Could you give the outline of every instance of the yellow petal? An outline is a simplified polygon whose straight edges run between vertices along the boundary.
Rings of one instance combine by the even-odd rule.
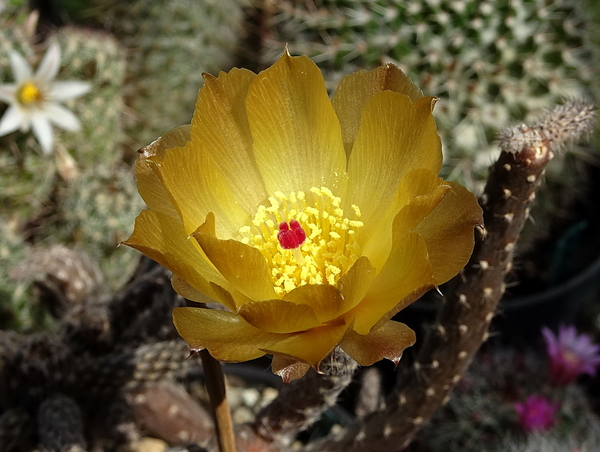
[[[341,124],[344,145],[348,154],[349,154],[359,128],[364,107],[367,101],[377,92],[388,90],[406,95],[414,102],[424,96],[421,91],[402,71],[392,64],[387,64],[370,71],[361,71],[347,75],[340,83],[333,97],[332,102]]]
[[[234,240],[221,240],[203,232],[197,232],[193,235],[210,261],[233,288],[252,300],[265,300],[277,298],[270,275],[270,269],[264,257],[259,250]]]
[[[400,182],[398,190],[397,211],[412,202],[415,198],[423,196],[429,196],[441,187],[446,191],[450,189],[449,183],[439,177],[434,173],[429,170],[423,168],[419,168],[411,171],[404,176]]]
[[[362,213],[361,220],[366,224],[379,221],[380,213],[387,211],[394,198],[399,183],[403,176],[413,169],[426,168],[435,174],[439,172],[442,160],[441,145],[432,114],[432,98],[420,98],[415,104],[405,95],[389,91],[382,91],[374,95],[367,103],[364,109],[361,124],[349,159],[348,168],[349,176],[347,200],[360,208]]]
[[[251,325],[261,330],[276,333],[290,333],[304,331],[319,326],[320,323],[315,314],[314,310],[309,305],[277,299],[273,299],[246,303],[239,308],[238,314]]]
[[[347,273],[340,278],[337,285],[344,303],[341,312],[345,313],[356,306],[364,297],[367,294],[376,275],[376,270],[370,263],[368,257],[362,256],[354,263]]]
[[[336,287],[327,284],[315,285],[304,285],[297,288],[285,295],[283,299],[312,306],[319,322],[323,324],[337,319],[356,306],[363,298],[368,291],[376,275],[375,269],[370,264],[366,257],[360,257],[352,266],[339,280]]]
[[[368,256],[372,264],[377,268],[382,268],[391,250],[393,223],[397,222],[396,229],[399,234],[403,229],[406,234],[438,205],[446,194],[452,188],[449,184],[427,169],[420,168],[411,171],[404,176],[399,184],[394,198],[388,209],[380,212],[380,219],[378,223],[373,222],[366,224],[361,235],[364,241],[361,245],[364,255]]]
[[[249,86],[256,76],[252,71],[234,68],[228,73],[221,72],[217,78],[204,73],[205,84],[200,90],[192,123],[192,139],[197,152],[206,153],[222,173],[234,197],[249,215],[253,214],[257,205],[267,198],[264,186],[254,160],[250,130],[246,113],[245,100]]]
[[[353,331],[349,331],[340,344],[341,348],[350,356],[362,366],[369,366],[385,358],[391,360],[397,365],[401,358],[404,350],[408,347],[414,345],[416,338],[414,331],[404,324],[393,321],[389,321],[381,327],[372,331],[366,335],[360,335]]]
[[[433,187],[429,193],[420,195],[415,197],[406,205],[400,210],[394,218],[392,225],[395,234],[400,235],[406,234],[410,232],[426,218],[430,213],[436,209],[451,190],[451,186],[446,182],[439,178],[439,184],[435,187]],[[452,231],[451,226],[440,223],[434,225],[441,230],[443,229]]]
[[[328,284],[324,284],[316,285],[306,284],[295,289],[285,295],[283,299],[293,302],[310,306],[311,310],[315,313],[316,317],[320,323],[324,323],[336,318],[343,313],[344,300],[337,288]]]
[[[327,94],[321,72],[308,57],[292,57],[286,52],[275,64],[259,74],[250,86],[246,104],[253,139],[256,162],[269,194],[279,191],[286,193],[302,190],[307,191],[313,187],[325,186],[341,197],[346,183],[345,177],[346,158],[343,146],[339,122]]]
[[[289,358],[297,358],[311,365],[318,372],[320,363],[339,343],[350,326],[343,324],[314,328],[305,332],[291,335],[290,337],[264,349],[268,353],[275,355],[282,355]]]
[[[162,176],[160,172],[160,164],[163,158],[155,157],[149,158],[141,158],[136,161],[135,166],[135,173],[137,188],[142,198],[148,207],[154,211],[170,216],[174,218],[179,218],[179,212],[175,207],[172,199],[165,187]]]
[[[215,300],[220,303],[228,307],[233,306],[231,310],[235,312],[237,309],[237,307],[252,300],[233,288],[225,289],[217,284],[211,283],[211,286],[215,294]]]
[[[265,354],[264,349],[289,336],[260,331],[246,323],[242,318],[233,313],[208,309],[185,307],[187,308],[175,308],[173,312],[173,322],[178,332],[193,351],[207,349],[214,358],[226,362],[235,362],[246,361],[260,357]]]
[[[281,377],[285,385],[292,381],[301,378],[307,373],[311,366],[308,364],[293,358],[275,355],[273,358],[271,366],[273,373]]]
[[[190,139],[191,128],[189,124],[182,125],[175,128],[166,133],[150,144],[142,148],[138,151],[142,156],[144,158],[148,158],[156,156],[162,158],[163,158],[167,149],[178,147],[183,147]]]
[[[452,188],[435,208],[416,226],[412,230],[423,238],[428,250],[429,260],[433,267],[433,274],[437,285],[444,283],[457,274],[466,264],[472,253],[474,242],[474,226],[483,224],[482,211],[474,195],[457,183],[449,182]]]
[[[188,239],[181,223],[169,216],[148,210],[143,210],[136,219],[134,231],[127,241],[123,242],[123,244],[133,247],[170,270],[176,275],[198,291],[205,294],[210,298],[214,298],[214,292],[210,284],[212,282],[227,286],[227,282],[206,259],[196,242]]]
[[[371,286],[370,290],[358,305],[345,316],[349,319],[354,318],[354,330],[358,333],[364,335],[368,334],[373,326],[377,324],[382,317],[391,312],[397,312],[414,301],[415,291],[419,296],[434,286],[435,282],[432,275],[432,269],[428,259],[428,252],[424,242],[417,234],[409,234],[401,237],[394,237],[394,243],[388,259]]]
[[[171,279],[171,283],[174,290],[185,299],[200,303],[209,303],[220,300],[208,297],[205,293],[201,292],[176,275],[173,275]],[[232,302],[227,304],[223,303],[226,306],[235,308],[235,303]]]
[[[217,234],[221,237],[228,238],[237,233],[240,226],[245,224],[248,220],[248,215],[239,202],[230,186],[230,182],[202,148],[190,141],[184,147],[168,149],[166,153],[160,168],[165,185],[182,219],[187,235],[191,234],[205,219],[207,214],[211,212],[215,213]]]

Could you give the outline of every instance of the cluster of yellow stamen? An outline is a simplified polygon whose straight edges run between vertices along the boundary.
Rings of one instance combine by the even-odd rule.
[[[326,187],[312,187],[308,193],[300,191],[286,195],[280,192],[269,198],[269,206],[260,205],[250,225],[240,228],[241,241],[260,250],[271,267],[271,275],[276,292],[281,295],[305,284],[327,284],[335,285],[337,281],[361,255],[357,239],[357,233],[363,225],[359,219],[360,213],[358,206],[352,205],[353,219],[346,217],[341,206],[341,198],[337,197]],[[284,249],[278,241],[279,224],[296,220],[306,233],[306,239],[297,249]]]
[[[18,92],[18,100],[23,106],[27,106],[33,103],[39,103],[42,99],[42,93],[40,90],[33,82],[27,81],[20,88]]]

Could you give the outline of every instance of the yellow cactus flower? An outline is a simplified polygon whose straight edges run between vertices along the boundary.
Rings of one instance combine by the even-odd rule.
[[[317,370],[322,360],[338,345],[362,366],[386,358],[398,363],[405,348],[415,343],[414,331],[390,318],[430,289],[450,280],[466,264],[474,244],[473,227],[482,223],[482,214],[474,196],[460,185],[437,178],[442,163],[441,144],[432,114],[435,98],[423,96],[422,92],[393,64],[352,74],[344,78],[330,101],[319,68],[307,57],[292,57],[286,52],[273,66],[258,74],[242,69],[205,77],[205,85],[200,91],[191,125],[178,127],[143,149],[136,166],[137,187],[149,208],[138,216],[132,236],[125,242],[173,271],[172,287],[183,296],[197,302],[219,302],[224,309],[176,308],[173,314],[175,326],[192,350],[207,349],[218,361],[239,362],[273,354],[272,370],[287,381],[302,377],[311,366]]]

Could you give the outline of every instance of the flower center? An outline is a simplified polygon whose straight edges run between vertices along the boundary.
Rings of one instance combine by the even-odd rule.
[[[26,106],[35,103],[39,103],[42,99],[42,93],[34,83],[28,81],[23,84],[20,88],[18,94],[18,99],[21,104]]]
[[[577,369],[577,368],[581,367],[581,361],[578,355],[572,351],[570,350],[563,350],[561,354],[563,356],[561,356],[564,362],[571,368],[573,368]]]
[[[269,206],[259,206],[251,224],[240,228],[241,242],[259,248],[271,268],[271,276],[276,292],[283,295],[300,286],[307,284],[336,284],[338,280],[361,255],[361,251],[357,241],[357,232],[363,227],[358,206],[352,205],[353,218],[348,218],[341,207],[341,198],[337,197],[326,187],[314,187],[307,193],[300,191],[286,195],[280,192],[269,198]]]

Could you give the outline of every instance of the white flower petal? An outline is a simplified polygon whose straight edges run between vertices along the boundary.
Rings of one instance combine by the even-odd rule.
[[[19,84],[23,81],[32,77],[32,70],[29,64],[22,55],[14,51],[10,51],[10,59],[13,75],[17,84]]]
[[[80,81],[66,81],[64,82],[54,82],[49,89],[49,97],[51,100],[61,102],[73,98],[75,98],[87,93],[91,88],[91,83]]]
[[[31,116],[33,132],[41,146],[43,153],[47,155],[52,152],[54,138],[52,128],[48,119],[45,115],[40,114]]]
[[[0,122],[0,137],[17,130],[25,124],[28,124],[28,122],[18,107],[12,105],[7,109]]]
[[[55,103],[53,103],[46,106],[44,110],[46,116],[51,122],[64,129],[70,131],[76,131],[80,129],[80,123],[78,119],[71,111],[64,107]]]
[[[16,101],[16,97],[17,85],[15,84],[4,84],[0,86],[0,100],[7,103],[11,104]]]
[[[52,81],[56,76],[58,72],[60,65],[60,48],[58,44],[55,43],[51,44],[43,58],[37,70],[36,74],[36,78],[46,82]]]

